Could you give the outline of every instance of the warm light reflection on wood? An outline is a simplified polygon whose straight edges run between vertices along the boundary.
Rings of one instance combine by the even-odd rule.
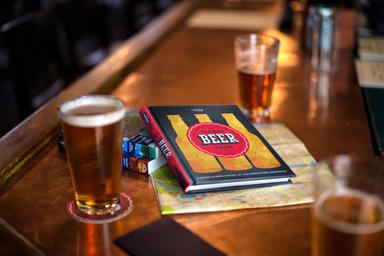
[[[127,232],[126,228],[126,224],[124,224],[124,219],[120,220],[119,220],[115,222],[115,232],[118,234],[123,234]]]
[[[130,103],[135,96],[135,95],[131,93],[127,93],[127,91],[135,91],[134,89],[137,85],[141,78],[141,76],[137,73],[131,73],[123,82],[124,84],[123,91],[121,87],[119,90],[119,88],[114,91],[114,95],[118,96],[121,99],[127,104],[129,101]]]
[[[275,87],[273,91],[271,109],[272,107],[272,115],[273,117],[274,113],[278,112],[280,108],[287,99],[287,93],[285,89],[282,89],[287,87],[290,85],[279,83],[274,85],[276,86]]]
[[[97,245],[96,226],[94,225],[88,224],[87,223],[85,227],[86,229],[85,241],[86,245],[85,248],[87,248],[87,253],[85,253],[89,256],[94,255],[96,255],[97,251]]]
[[[300,60],[298,56],[299,55],[286,53],[280,53],[278,59],[278,67],[294,67],[298,65],[300,61]]]
[[[329,81],[330,77],[328,72],[320,72],[313,69],[310,74],[310,80],[309,103],[309,107],[307,115],[308,122],[315,122],[315,118],[320,118],[321,121],[325,121],[328,115],[329,109]]]
[[[264,33],[273,36],[279,39],[280,41],[280,46],[278,60],[278,66],[281,67],[293,67],[298,65],[300,61],[299,57],[296,52],[300,51],[299,47],[298,42],[291,37],[279,31],[271,29],[272,30],[268,30]]]
[[[265,31],[266,32],[264,33],[277,38],[280,40],[280,49],[279,53],[281,54],[282,53],[283,54],[295,52],[299,50],[299,45],[297,41],[291,36],[285,34],[279,31],[272,29],[270,29]]]
[[[305,2],[303,1],[290,1],[290,5],[291,9],[295,12],[300,12],[304,11],[306,6],[305,7]]]
[[[76,256],[92,256],[101,255],[106,256],[111,255],[111,245],[112,241],[110,236],[109,227],[110,224],[101,224],[101,225],[77,223],[77,241]]]

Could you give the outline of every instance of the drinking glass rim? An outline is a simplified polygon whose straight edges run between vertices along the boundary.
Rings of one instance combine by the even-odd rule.
[[[373,156],[364,157],[358,154],[354,153],[344,153],[346,154],[342,154],[330,155],[323,158],[318,161],[317,165],[324,164],[328,165],[329,167],[334,166],[334,165],[337,161],[338,163],[343,162],[351,164],[353,166],[368,164],[371,168],[372,166],[373,165],[377,166],[381,165],[380,168],[383,172],[384,170],[384,160],[380,158]]]
[[[349,183],[349,180],[352,174],[364,175],[368,182],[384,177],[380,172],[384,170],[384,162],[380,159],[373,157],[366,157],[353,153],[347,154],[339,154],[328,156],[320,160],[317,164],[311,167],[315,168],[312,179],[315,193],[317,197],[313,206],[314,214],[325,224],[345,233],[356,234],[366,234],[376,232],[384,228],[384,219],[380,219],[380,221],[375,223],[361,223],[357,224],[333,219],[321,211],[321,206],[328,196],[354,195],[360,197],[369,197],[369,200],[375,202],[379,208],[382,216],[384,212],[384,199],[379,192],[368,189],[361,188]],[[330,183],[329,175],[326,173],[332,173],[332,183]],[[380,186],[371,186],[373,188]],[[328,182],[329,186],[325,186]],[[373,185],[378,185],[378,182]]]
[[[114,123],[124,117],[125,110],[125,106],[124,102],[120,99],[116,97],[109,95],[84,95],[79,97],[73,98],[63,102],[58,108],[58,113],[60,118],[63,122],[77,126],[84,127],[90,127],[103,126]],[[69,114],[65,112],[69,109],[75,105],[81,105],[85,106],[101,99],[109,103],[113,102],[113,105],[116,106],[116,110],[104,113],[92,114],[86,116],[84,115]],[[90,99],[90,103],[84,103],[89,101]]]
[[[251,39],[253,43],[256,39],[257,38],[262,38],[267,39],[271,42],[266,45],[271,46],[279,46],[280,42],[280,39],[270,35],[262,33],[251,33],[249,34],[245,34],[239,35],[235,37],[234,41],[236,44],[240,44],[248,42],[249,42]]]
[[[318,220],[329,227],[331,227],[341,232],[355,235],[362,234],[368,234],[378,232],[384,229],[384,219],[382,219],[378,222],[374,223],[351,223],[343,221],[327,216],[327,214],[323,213],[321,209],[322,204],[327,198],[325,197],[329,195],[333,195],[339,196],[344,194],[349,195],[350,192],[346,190],[346,192],[342,191],[336,191],[330,190],[323,193],[318,200],[321,202],[315,202],[315,205],[313,207],[314,214]],[[384,211],[383,205],[381,199],[375,196],[370,195],[371,198],[368,200],[376,200],[381,211]]]

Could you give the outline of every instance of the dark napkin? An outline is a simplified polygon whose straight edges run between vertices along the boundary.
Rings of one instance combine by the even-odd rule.
[[[363,92],[369,125],[371,136],[372,143],[375,154],[384,156],[384,111],[383,107],[384,97],[384,88],[362,88]]]
[[[181,225],[176,222],[171,218],[164,218],[151,223],[120,237],[115,240],[115,244],[132,256],[149,256],[147,255],[166,256],[180,255],[187,256],[197,256],[202,255],[219,256],[226,255],[221,252]]]

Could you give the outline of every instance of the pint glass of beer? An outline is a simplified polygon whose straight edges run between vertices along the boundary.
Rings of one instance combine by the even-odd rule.
[[[81,211],[91,215],[99,215],[112,213],[120,208],[119,201],[121,184],[122,160],[122,126],[124,114],[124,102],[112,96],[96,95],[91,95],[74,99],[66,102],[59,107],[59,114],[63,131],[67,157],[72,181],[74,187],[76,204]]]
[[[273,37],[261,34],[250,34],[236,37],[234,41],[235,58],[236,66],[238,73],[240,97],[243,109],[251,120],[254,121],[261,120],[269,117],[271,109],[272,97],[272,93],[276,75],[276,70],[279,45],[279,40]]]
[[[356,156],[341,155],[325,160],[315,167],[314,186],[315,203],[312,210],[311,225],[311,246],[312,256],[380,256],[384,255],[384,159],[378,159],[367,160]]]

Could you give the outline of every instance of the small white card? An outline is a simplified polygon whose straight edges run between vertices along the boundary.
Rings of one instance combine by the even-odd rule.
[[[359,84],[361,87],[365,87],[384,88],[384,62],[374,61],[366,61],[356,60],[355,63],[356,68],[358,77]]]
[[[274,12],[248,11],[233,11],[209,9],[203,9],[194,13],[187,21],[187,26],[194,28],[234,29],[245,30],[263,30],[268,29],[277,28],[279,20],[279,12],[275,11]]]
[[[359,55],[362,60],[383,61],[384,61],[384,37],[362,37],[360,38],[359,39]]]

